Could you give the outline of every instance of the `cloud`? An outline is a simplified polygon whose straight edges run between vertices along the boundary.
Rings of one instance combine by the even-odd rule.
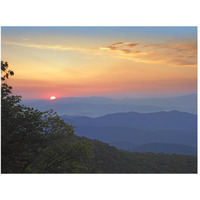
[[[127,43],[125,42],[118,42],[113,44],[112,44],[104,48],[104,49],[117,50],[117,47],[123,45]]]
[[[126,42],[118,42],[111,45],[112,46],[119,46],[125,44],[126,44]]]
[[[127,45],[124,45],[128,43],[126,42],[118,42],[113,44],[112,44],[106,47],[100,47],[100,49],[104,50],[108,50],[117,51],[118,53],[133,54],[137,54],[141,52],[142,51],[138,51],[137,49],[137,51],[130,49],[124,49],[124,47],[133,47],[139,44],[140,43],[131,43]]]
[[[131,43],[125,46],[129,47],[130,47],[130,48],[135,46],[139,44],[140,43]]]
[[[124,56],[125,59],[133,60],[137,62],[154,63],[158,63],[165,64],[182,67],[196,67],[197,63],[197,41],[195,40],[184,40],[180,41],[166,41],[162,43],[151,43],[139,42],[133,43],[121,42],[115,43],[100,49],[112,51],[114,52],[122,58]]]
[[[117,50],[117,47],[116,47],[112,45],[111,45],[106,48],[113,50]]]
[[[36,44],[26,43],[10,42],[3,42],[3,44],[10,45],[15,45],[25,47],[35,48],[42,49],[58,50],[65,51],[75,51],[88,52],[92,52],[97,50],[83,48],[75,47],[66,46],[62,45],[56,45],[40,44]]]
[[[184,67],[196,67],[197,63],[197,41],[193,39],[187,40],[179,40],[164,41],[163,43],[159,43],[153,42],[155,43],[137,42],[117,42],[110,45],[103,47],[98,48],[100,49],[89,49],[80,47],[76,47],[61,45],[37,44],[27,43],[7,42],[3,42],[3,44],[11,45],[15,45],[25,47],[43,49],[55,50],[66,51],[76,51],[93,54],[100,55],[104,54],[107,55],[118,57],[118,58],[132,60],[136,62],[151,63],[156,63],[165,64],[173,66]]]
[[[140,58],[141,59],[151,62],[155,61],[156,62],[161,62],[166,64],[175,65],[181,67],[181,66],[186,67],[196,66],[197,64],[197,42],[194,40],[185,40],[180,42],[175,41],[171,41],[163,44],[155,44],[157,45],[151,44],[145,51],[150,53]]]
[[[127,54],[137,54],[141,52],[142,51],[135,51],[127,49],[122,49],[121,51]]]

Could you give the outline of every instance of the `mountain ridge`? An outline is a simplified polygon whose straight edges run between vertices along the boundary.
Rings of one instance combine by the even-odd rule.
[[[180,145],[184,145],[191,146],[196,148],[197,144],[197,116],[189,113],[176,111],[160,111],[162,112],[150,113],[136,113],[138,112],[118,113],[110,114],[99,117],[94,118],[82,116],[60,116],[64,121],[75,126],[75,131],[77,135],[87,137],[91,139],[97,139],[104,142],[121,149],[132,151],[133,147],[147,143],[170,143]],[[191,150],[187,147],[179,146],[181,149],[187,149],[183,151],[190,153],[191,155]],[[173,153],[180,152],[177,150],[178,146]],[[192,152],[195,152],[194,148]]]
[[[188,113],[184,112],[174,111],[165,112],[167,111],[161,111],[163,112],[147,113],[127,112],[117,113],[105,115],[98,117],[93,118],[85,116],[76,116],[78,117],[72,116],[64,116],[66,115],[61,116],[62,119],[67,120],[69,120],[67,122],[73,125],[86,126],[103,126],[126,127],[130,127],[142,130],[171,130],[192,131],[196,131],[197,129],[197,116],[193,114]]]
[[[163,111],[167,111],[176,110],[184,112],[187,112],[195,114],[197,113],[197,94],[191,94],[189,95],[181,96],[177,97],[159,98],[124,98],[120,99],[104,97],[67,97],[59,98],[54,101],[46,100],[22,100],[22,104],[28,106],[33,107],[42,111],[52,109],[60,115],[65,115],[63,114],[72,115],[81,115],[93,117],[96,117],[112,113],[125,112],[132,112],[147,113]]]

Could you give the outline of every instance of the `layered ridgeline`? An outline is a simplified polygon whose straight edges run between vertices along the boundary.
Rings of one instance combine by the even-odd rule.
[[[65,115],[61,116],[64,121],[73,125],[77,128],[75,130],[77,135],[99,140],[107,143],[118,148],[131,151],[146,152],[154,152],[175,153],[189,155],[196,155],[197,151],[197,117],[196,115],[183,112],[173,111],[167,112],[163,112],[151,113],[135,113],[137,112],[121,113],[111,114],[99,117],[93,118],[82,116],[69,116]]]
[[[142,113],[149,113],[154,112],[176,110],[189,113],[196,114],[197,112],[197,94],[191,94],[187,95],[178,97],[165,98],[137,99],[131,98],[115,99],[103,97],[79,97],[59,98],[55,101],[45,100],[22,100],[22,104],[39,109],[39,110],[44,111],[52,109],[60,115],[64,115],[65,114],[70,115],[74,115],[94,117],[98,117],[104,115],[113,113],[126,112],[133,112],[131,111]]]
[[[69,123],[74,124],[81,130],[79,134],[86,135],[92,127],[94,130],[89,134],[93,137],[102,137],[103,135],[97,134],[100,129],[111,128],[110,133],[115,134],[113,127],[117,130],[128,128],[132,130],[137,130],[136,128],[145,128],[151,131],[159,131],[161,127],[168,127],[167,131],[177,130],[182,132],[186,131],[186,135],[191,131],[195,136],[196,126],[196,117],[186,113],[181,118],[177,112],[171,112],[170,119],[168,122],[168,114],[164,113],[165,117],[163,117],[163,112],[160,114],[151,114],[146,118],[140,114],[134,113],[122,114],[110,115],[94,119],[86,117],[72,118],[67,116],[63,117],[68,123],[66,123],[52,110],[44,112],[38,110],[27,106],[21,105],[21,96],[16,95],[12,95],[12,87],[8,85],[6,80],[10,77],[14,75],[14,71],[8,70],[8,63],[2,61],[1,64],[1,112],[1,173],[197,173],[197,156],[191,156],[172,154],[172,155],[161,153],[137,153],[120,150],[105,143],[78,136],[74,134],[74,128]],[[193,138],[187,140],[194,145],[196,144]],[[134,137],[134,139],[127,142],[137,142],[137,137]],[[113,140],[115,135],[107,135]],[[148,120],[156,120],[159,126],[155,126],[155,121]],[[127,129],[122,132],[128,134]],[[121,131],[118,136],[121,137]],[[83,131],[86,127],[86,132]],[[145,130],[142,131],[146,134]],[[137,121],[137,123],[132,122]],[[176,124],[171,123],[176,122]]]

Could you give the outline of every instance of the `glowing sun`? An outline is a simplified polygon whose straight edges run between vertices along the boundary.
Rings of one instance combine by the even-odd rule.
[[[57,98],[55,96],[51,96],[50,99],[51,100],[55,100]]]

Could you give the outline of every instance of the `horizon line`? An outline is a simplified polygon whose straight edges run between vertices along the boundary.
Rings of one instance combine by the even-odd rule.
[[[159,99],[174,98],[182,97],[187,96],[194,95],[198,95],[198,91],[197,93],[191,93],[179,95],[170,96],[162,97],[128,97],[130,96],[124,97],[117,97],[101,96],[76,96],[60,97],[56,97],[56,100],[61,99],[79,98],[98,98],[113,99],[119,100],[126,99]],[[51,100],[48,98],[41,98],[35,99],[37,98],[31,99],[23,98],[23,96],[21,100],[23,101],[24,100]]]

